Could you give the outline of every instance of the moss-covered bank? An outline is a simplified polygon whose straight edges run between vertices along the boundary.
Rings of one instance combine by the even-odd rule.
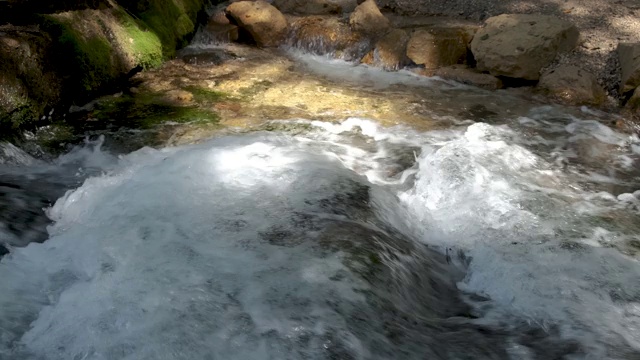
[[[128,77],[139,70],[157,67],[165,60],[174,56],[177,49],[187,44],[198,23],[198,17],[208,0],[102,0],[93,2],[83,9],[42,14],[24,14],[24,9],[15,18],[21,20],[16,24],[0,24],[0,130],[5,137],[19,129],[37,122],[46,122],[68,108],[72,104],[79,104],[102,93],[118,88]]]

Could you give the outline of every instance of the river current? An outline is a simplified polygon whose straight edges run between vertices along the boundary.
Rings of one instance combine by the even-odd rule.
[[[335,123],[303,119],[281,121],[301,131],[270,131],[221,136],[199,144],[158,149],[145,148],[123,155],[102,147],[102,138],[92,139],[55,160],[37,160],[11,144],[4,144],[0,156],[0,243],[0,359],[448,359],[640,359],[640,139],[605,125],[608,115],[584,109],[577,116],[557,107],[531,104],[526,114],[480,122],[459,117],[451,127],[421,132],[408,126],[382,127],[372,120],[354,117]],[[353,65],[331,63],[331,72],[353,73]]]

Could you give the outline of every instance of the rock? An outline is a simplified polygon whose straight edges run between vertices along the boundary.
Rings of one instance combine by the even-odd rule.
[[[380,11],[375,1],[373,0],[366,0],[356,7],[349,19],[349,24],[353,30],[368,35],[375,36],[379,36],[386,33],[390,26],[390,22]]]
[[[576,27],[569,22],[552,16],[542,15],[504,14],[487,19],[484,27],[477,32],[471,43],[471,50],[477,62],[477,68],[482,71],[487,71],[494,75],[530,80],[538,80],[540,76],[540,70],[551,64],[558,54],[572,50],[578,43],[579,33]]]
[[[0,258],[1,258],[5,255],[9,254],[11,252],[2,244],[0,244]]]
[[[424,65],[426,69],[435,69],[443,66],[447,66],[466,62],[467,52],[467,46],[473,36],[473,30],[466,28],[433,27],[431,28],[418,29],[412,34],[407,46],[407,55],[415,64]]]
[[[635,89],[640,85],[640,43],[619,43],[617,50],[621,71],[621,85],[620,87],[621,93],[626,93]]]
[[[318,16],[308,16],[306,17],[291,19],[290,23],[291,33],[290,41],[292,46],[303,49],[316,54],[327,54],[331,53],[348,60],[358,59],[369,50],[370,46],[368,40],[362,37],[362,35],[353,31],[348,24],[341,21],[338,17]]]
[[[596,77],[592,74],[579,67],[570,65],[563,65],[542,75],[538,84],[538,89],[550,96],[568,105],[587,105],[598,106],[603,104],[606,99],[606,94],[604,90],[598,82]]]
[[[409,40],[409,36],[406,31],[399,29],[394,29],[377,42],[373,51],[372,51],[363,58],[362,62],[371,65],[381,67],[389,71],[396,71],[403,67],[409,62],[406,54],[407,44]]]
[[[46,65],[50,60],[52,43],[50,36],[34,27],[17,27],[10,25],[0,26],[0,127],[16,128],[43,115],[47,109],[55,105],[60,99],[61,95],[60,91],[62,79]]]
[[[267,47],[272,47],[280,45],[284,39],[287,32],[287,22],[285,17],[278,9],[266,2],[260,0],[258,1],[245,1],[235,2],[231,4],[226,8],[226,12],[233,20],[238,25],[249,33],[258,46]]]
[[[632,95],[627,102],[626,101],[625,108],[626,110],[630,110],[634,112],[638,112],[639,109],[640,111],[640,87],[639,87],[637,88],[636,88]]]
[[[464,84],[478,87],[490,90],[495,90],[503,87],[502,81],[498,78],[489,74],[485,74],[477,71],[477,70],[469,68],[465,65],[451,65],[453,66],[444,67],[437,69],[433,72],[433,75],[443,78],[443,79],[456,81]]]
[[[275,0],[273,3],[274,6],[284,13],[298,14],[303,15],[317,15],[340,14],[344,12],[350,12],[354,10],[357,5],[356,0]]]

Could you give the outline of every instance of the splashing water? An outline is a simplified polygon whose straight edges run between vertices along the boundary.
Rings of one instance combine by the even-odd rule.
[[[640,243],[636,224],[640,200],[637,192],[608,193],[603,190],[613,182],[626,190],[635,180],[638,141],[593,122],[575,119],[566,125],[537,126],[546,121],[545,111],[535,111],[512,126],[478,123],[465,128],[419,133],[403,128],[383,129],[368,120],[350,119],[340,124],[305,122],[314,128],[303,136],[269,133],[222,137],[199,145],[158,150],[145,148],[116,160],[95,146],[81,155],[67,156],[102,169],[49,207],[49,241],[14,249],[0,263],[0,359],[424,359],[548,359],[553,358],[626,359],[640,356],[640,270],[631,245]],[[592,164],[575,162],[584,143],[604,146],[602,156],[612,160],[605,181],[594,175]]]

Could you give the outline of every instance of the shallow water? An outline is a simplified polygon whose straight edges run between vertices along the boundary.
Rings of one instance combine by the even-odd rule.
[[[639,208],[640,140],[607,127],[610,115],[532,103],[459,86],[421,80],[408,73],[390,74],[306,56],[300,61],[311,70],[356,83],[364,77],[373,82],[372,91],[387,91],[394,86],[422,87],[427,102],[441,96],[431,111],[450,120],[448,127],[424,132],[407,127],[383,128],[368,119],[350,118],[338,124],[307,120],[289,121],[288,128],[301,127],[293,133],[272,131],[222,137],[197,145],[160,149],[145,148],[119,157],[101,148],[102,140],[92,141],[51,163],[34,159],[6,144],[1,172],[4,203],[2,241],[10,251],[0,262],[0,359],[629,359],[640,358],[640,264]],[[492,108],[492,115],[474,119],[461,112],[480,103]],[[32,209],[46,208],[46,218]],[[20,215],[30,210],[36,220]]]

